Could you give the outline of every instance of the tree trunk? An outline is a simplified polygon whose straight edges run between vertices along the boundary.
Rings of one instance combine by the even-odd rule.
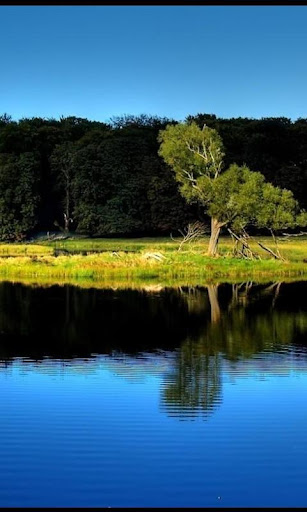
[[[66,177],[66,194],[65,203],[64,222],[64,229],[67,234],[69,232],[70,212],[70,186],[69,175],[67,172]]]
[[[218,297],[218,286],[220,285],[208,285],[207,287],[209,300],[211,309],[211,321],[212,323],[216,323],[220,320],[221,314]]]
[[[215,256],[217,253],[218,240],[219,238],[221,228],[223,224],[219,223],[218,220],[212,217],[211,220],[211,234],[208,249],[208,253],[207,251],[208,256]]]
[[[64,230],[67,234],[69,231],[69,216],[68,218],[67,213],[64,213]]]

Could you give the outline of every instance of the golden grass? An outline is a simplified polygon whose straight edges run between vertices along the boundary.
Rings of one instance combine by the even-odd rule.
[[[150,251],[177,252],[181,238],[178,238],[174,241],[166,237],[164,238],[149,238],[127,239],[91,239],[87,238],[77,239],[69,239],[61,241],[48,242],[44,242],[44,247],[48,246],[57,249],[64,249],[72,252],[89,251],[126,251],[133,252]],[[291,261],[300,261],[307,257],[307,237],[293,237],[288,240],[284,238],[279,244],[279,248],[284,256]],[[185,252],[205,253],[208,243],[209,238],[205,237],[200,241],[189,245],[185,244],[182,250]],[[231,255],[233,246],[232,240],[228,237],[221,237],[219,244],[219,251],[222,256]],[[252,248],[259,251],[265,260],[271,257],[256,245],[258,240],[272,247],[272,239],[269,237],[256,237],[250,244]],[[0,255],[1,253],[1,245],[0,247]]]
[[[280,244],[282,254],[287,258],[286,263],[269,258],[267,254],[262,252],[263,260],[250,261],[231,257],[232,243],[229,238],[222,238],[219,245],[220,257],[210,258],[205,255],[207,241],[184,247],[178,252],[178,243],[168,239],[135,239],[131,240],[97,239],[66,240],[59,242],[37,244],[0,244],[0,279],[29,279],[38,282],[46,282],[61,283],[74,281],[95,284],[111,282],[147,283],[147,285],[160,283],[172,285],[182,283],[189,285],[216,281],[261,280],[296,278],[307,279],[307,240],[302,238],[289,240]],[[71,251],[101,251],[96,253],[82,254],[71,254],[55,256],[54,249],[63,249]],[[268,244],[268,239],[260,239]],[[256,242],[251,245],[256,249]]]

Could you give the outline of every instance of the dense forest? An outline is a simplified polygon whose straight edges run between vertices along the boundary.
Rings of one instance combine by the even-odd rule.
[[[18,240],[34,236],[37,232],[63,230],[97,236],[123,236],[160,235],[174,233],[193,220],[206,220],[202,211],[195,206],[187,205],[180,193],[173,173],[158,154],[159,146],[157,134],[169,124],[177,124],[175,120],[144,115],[113,118],[107,123],[93,121],[75,117],[63,117],[59,119],[25,118],[15,122],[6,113],[0,117],[0,240]],[[252,171],[260,171],[268,181],[282,188],[290,188],[302,208],[307,208],[307,119],[299,119],[294,122],[286,118],[267,118],[258,120],[245,118],[222,119],[212,115],[200,114],[186,118],[188,122],[194,121],[201,127],[205,124],[209,127],[216,129],[222,138],[225,149],[225,167],[234,162],[240,165],[246,164]]]

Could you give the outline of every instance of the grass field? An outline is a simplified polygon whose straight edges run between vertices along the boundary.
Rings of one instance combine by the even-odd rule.
[[[269,255],[258,247],[262,260],[245,260],[232,257],[232,241],[226,237],[220,239],[219,248],[220,256],[211,259],[206,256],[207,240],[184,246],[178,251],[180,239],[174,241],[169,238],[113,239],[71,239],[20,244],[0,244],[0,279],[26,279],[38,282],[73,282],[77,284],[86,283],[94,285],[110,282],[123,283],[160,283],[164,285],[205,283],[214,281],[263,280],[294,278],[307,279],[307,237],[294,237],[280,243],[280,251],[287,261],[274,260]],[[260,238],[265,244],[271,244],[271,239]],[[255,241],[251,246],[256,249]]]
[[[128,239],[99,239],[82,238],[78,239],[73,239],[59,240],[52,242],[43,242],[43,247],[51,247],[57,249],[63,249],[71,252],[90,251],[96,251],[100,252],[109,251],[113,251],[138,252],[147,251],[178,252],[179,245],[182,239],[179,238],[174,241],[169,238],[150,238]],[[279,243],[279,247],[282,254],[290,262],[307,260],[307,236],[302,237],[293,237],[285,240]],[[197,242],[189,244],[184,244],[180,252],[191,254],[205,254],[209,238],[204,238],[201,242]],[[219,250],[220,256],[224,256],[231,257],[233,246],[232,240],[228,237],[220,237]],[[258,251],[263,259],[269,259],[270,255],[261,249],[256,242],[251,242],[250,247]],[[272,239],[269,237],[257,237],[254,239],[265,243],[267,245],[272,247]]]

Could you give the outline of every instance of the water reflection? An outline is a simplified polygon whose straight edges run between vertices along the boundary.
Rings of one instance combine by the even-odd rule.
[[[196,414],[208,415],[222,402],[222,374],[226,370],[234,375],[252,371],[255,376],[259,372],[277,373],[282,374],[289,369],[289,358],[291,357],[291,368],[300,364],[306,370],[307,324],[307,309],[304,294],[307,288],[305,283],[288,284],[278,283],[259,286],[250,282],[233,285],[211,285],[206,288],[181,291],[187,302],[189,311],[203,315],[204,321],[202,330],[195,336],[191,335],[183,342],[176,354],[176,358],[166,379],[166,384],[163,389],[162,407],[172,415],[190,417]],[[208,307],[211,313],[208,319]]]
[[[192,288],[132,290],[87,290],[70,287],[33,288],[5,283],[0,286],[0,392],[1,410],[0,507],[160,507],[298,507],[306,505],[306,462],[307,306],[306,299],[307,283],[216,285]]]
[[[4,283],[0,284],[0,358],[3,366],[7,367],[18,358],[21,364],[44,361],[43,370],[50,371],[60,364],[63,368],[72,367],[75,359],[79,373],[93,372],[101,362],[117,376],[132,381],[139,381],[149,375],[161,376],[160,407],[167,415],[188,419],[201,415],[206,418],[221,404],[223,396],[223,376],[225,369],[235,377],[245,371],[284,373],[291,365],[306,369],[307,324],[306,283],[271,283],[265,286],[250,282],[233,285],[224,284],[193,288],[163,289],[157,287],[148,291],[125,290],[85,290],[70,286],[43,288],[28,287],[18,284]]]

